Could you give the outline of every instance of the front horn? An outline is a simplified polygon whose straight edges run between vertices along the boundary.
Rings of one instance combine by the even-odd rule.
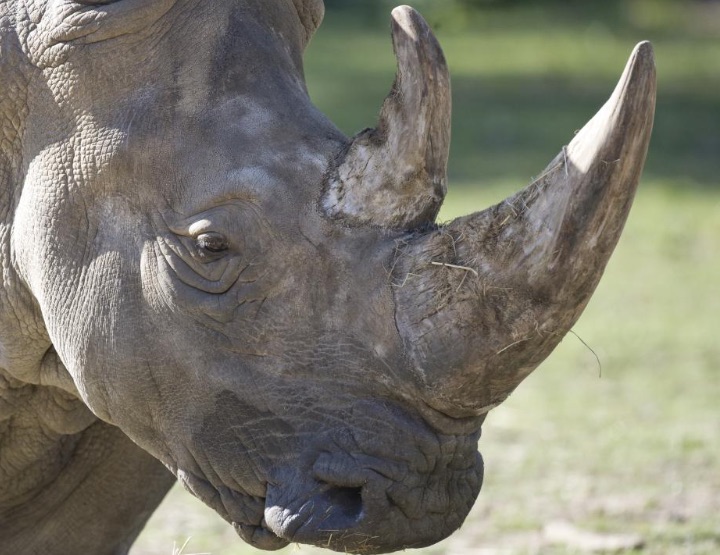
[[[330,176],[322,202],[323,209],[331,217],[351,226],[368,225],[390,229],[412,229],[434,221],[446,193],[446,171],[450,137],[451,98],[449,72],[440,46],[429,27],[419,13],[407,6],[400,6],[392,11],[392,35],[397,67],[395,82],[383,105],[376,128],[364,130],[356,136]]]
[[[656,82],[653,51],[648,41],[637,45],[611,98],[532,184],[518,194],[489,209],[457,220],[437,230],[414,237],[399,249],[395,269],[396,322],[429,404],[453,416],[481,415],[502,402],[528,374],[544,360],[576,322],[594,290],[623,229],[643,167],[652,130],[655,105]]]

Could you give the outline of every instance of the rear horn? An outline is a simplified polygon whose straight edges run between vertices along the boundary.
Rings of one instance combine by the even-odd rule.
[[[491,208],[453,221],[444,227],[410,238],[394,268],[400,286],[394,289],[397,306],[396,321],[420,380],[426,385],[428,402],[451,414],[483,414],[504,400],[514,389],[551,352],[578,319],[600,279],[625,224],[644,165],[653,125],[656,89],[654,58],[651,45],[646,42],[637,45],[611,98],[527,189]]]
[[[329,216],[351,226],[369,225],[389,229],[412,229],[434,221],[446,193],[446,170],[450,139],[451,96],[449,72],[440,46],[429,27],[419,13],[407,6],[401,6],[392,11],[392,35],[397,67],[395,82],[383,105],[377,126],[360,132],[353,140],[331,176],[322,203],[324,210]]]

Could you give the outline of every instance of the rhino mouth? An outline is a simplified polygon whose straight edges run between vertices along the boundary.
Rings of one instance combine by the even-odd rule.
[[[269,485],[264,524],[281,541],[313,545],[343,552],[370,554],[424,547],[443,539],[459,528],[476,497],[482,480],[482,470],[465,472],[458,479],[463,485],[457,488],[447,488],[445,484],[439,487],[437,482],[445,482],[445,477],[426,477],[425,484],[413,487],[400,483],[389,484],[377,481],[360,487],[333,486],[320,483],[314,492],[299,494]],[[423,497],[453,499],[458,502],[453,506],[448,503],[437,503],[437,507],[428,507],[423,501]]]
[[[293,542],[314,545],[338,551],[371,554],[427,546],[446,537],[459,528],[478,494],[482,483],[483,465],[477,449],[477,435],[437,437],[435,448],[410,457],[411,446],[393,442],[396,453],[368,454],[367,450],[348,450],[338,447],[310,456],[313,462],[301,456],[294,464],[278,466],[273,474],[256,492],[262,495],[250,495],[224,485],[216,486],[195,474],[178,469],[178,479],[190,492],[228,521],[243,540],[254,547],[265,550],[277,550]]]
[[[225,520],[229,521],[240,538],[255,548],[270,551],[281,549],[292,542],[303,543],[332,547],[341,541],[344,551],[349,548],[348,539],[352,538],[355,552],[375,552],[371,542],[376,538],[357,529],[364,516],[363,505],[363,488],[319,486],[314,494],[291,503],[279,503],[271,500],[280,497],[280,491],[268,486],[270,501],[265,498],[253,498],[254,502],[249,504],[244,500],[247,496],[236,491],[221,487],[217,489],[221,502],[221,507],[215,509]],[[259,510],[258,503],[265,506]]]
[[[224,486],[215,487],[208,481],[182,469],[178,469],[177,476],[180,483],[193,495],[211,508],[232,525],[238,535],[246,542],[256,548],[266,550],[276,550],[286,546],[290,543],[287,539],[281,538],[268,527],[264,517],[266,502],[265,497],[252,496]]]
[[[315,490],[296,499],[288,500],[286,492],[272,486],[268,486],[268,498],[265,513],[265,521],[276,534],[293,542],[317,544],[319,536],[326,536],[328,544],[332,542],[332,534],[348,533],[356,529],[365,515],[364,506],[366,502],[367,487],[345,487],[318,483]]]
[[[364,452],[334,451],[321,453],[305,477],[293,472],[279,483],[272,482],[267,485],[263,526],[286,541],[313,545],[344,552],[361,553],[379,553],[427,546],[449,535],[461,525],[480,490],[483,472],[482,460],[477,450],[477,436],[438,437],[434,452],[418,453],[419,457],[407,457],[412,447],[396,442],[397,453],[389,453],[382,457]]]
[[[262,497],[252,497],[221,486],[219,490],[225,512],[224,518],[229,521],[240,538],[250,545],[259,549],[268,550],[277,550],[289,544],[288,540],[280,537],[269,528],[264,516],[266,503],[266,499]]]
[[[327,414],[322,422],[306,419],[304,437],[313,439],[298,444],[274,445],[275,458],[260,467],[266,471],[253,471],[254,465],[241,455],[249,450],[236,436],[229,436],[228,441],[234,440],[235,466],[219,472],[215,447],[204,442],[209,437],[218,439],[218,433],[210,430],[195,447],[203,453],[177,473],[179,481],[193,494],[231,524],[242,539],[256,548],[273,551],[293,542],[308,544],[343,552],[378,553],[426,546],[445,538],[460,527],[480,491],[483,475],[483,463],[477,448],[480,432],[477,419],[448,427],[441,413],[432,424],[420,413],[398,403],[362,399],[349,401],[340,416],[333,415],[334,427],[326,426]]]
[[[267,526],[264,520],[258,525],[248,525],[232,522],[233,527],[239,536],[248,544],[258,549],[271,551],[280,549],[288,545],[291,542],[278,536],[271,530]]]
[[[327,536],[331,542],[333,533],[344,531],[344,536],[357,525],[363,516],[363,487],[334,486],[316,482],[312,492],[298,497],[287,503],[287,489],[266,484],[267,497],[251,496],[225,486],[214,486],[208,481],[190,472],[178,470],[178,479],[187,490],[211,508],[232,525],[237,534],[247,543],[256,548],[264,550],[278,550],[293,542],[317,544],[318,534]]]

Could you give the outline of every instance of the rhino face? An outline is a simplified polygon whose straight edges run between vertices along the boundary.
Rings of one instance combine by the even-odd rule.
[[[23,184],[12,236],[19,270],[40,307],[49,336],[86,404],[170,468],[187,488],[231,523],[245,541],[270,550],[294,541],[354,552],[380,552],[432,544],[459,528],[480,490],[483,463],[476,451],[482,420],[553,349],[581,312],[621,231],[647,148],[653,107],[652,55],[647,45],[639,47],[612,102],[530,189],[498,207],[439,228],[433,222],[443,198],[449,134],[449,80],[440,48],[418,14],[406,7],[394,11],[393,34],[399,73],[376,127],[349,141],[309,102],[302,75],[301,52],[322,16],[322,4],[310,1],[140,0],[25,0],[17,9],[18,79],[26,84],[14,157],[23,161],[17,179]]]

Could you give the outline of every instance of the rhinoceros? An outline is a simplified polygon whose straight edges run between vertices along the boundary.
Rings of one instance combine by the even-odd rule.
[[[298,542],[358,553],[378,553],[435,543],[461,526],[481,487],[484,467],[477,448],[483,420],[555,347],[581,314],[622,231],[644,163],[654,115],[655,75],[651,45],[638,44],[611,99],[525,190],[489,209],[440,225],[435,221],[445,193],[450,130],[450,84],[444,56],[427,23],[409,6],[392,11],[392,36],[399,69],[376,126],[348,139],[310,102],[303,75],[302,52],[324,16],[320,0],[2,0],[0,10],[0,551],[6,555],[124,554],[175,479],[228,521],[245,541],[267,550]]]

